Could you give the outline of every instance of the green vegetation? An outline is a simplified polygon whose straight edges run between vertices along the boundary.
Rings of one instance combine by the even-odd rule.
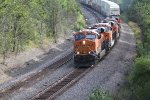
[[[150,26],[150,1],[148,0],[134,0],[132,4],[132,7],[129,8],[128,15],[129,19],[138,24],[135,24],[135,30],[133,27],[135,34],[137,42],[138,54],[138,55],[137,59],[135,61],[133,71],[130,75],[129,77],[130,83],[130,90],[132,90],[132,94],[133,100],[149,100],[150,96],[150,61],[150,28],[149,30]],[[134,26],[131,23],[129,24],[132,26]],[[134,13],[135,12],[137,13]]]
[[[91,100],[115,100],[113,98],[109,96],[106,92],[98,90],[96,90],[91,94],[90,99]]]
[[[145,48],[146,55],[147,55],[150,49],[150,44],[149,46],[150,40],[150,34],[149,36],[150,31],[149,26],[150,28],[150,11],[149,13],[150,9],[150,1],[148,0],[142,0],[144,1],[138,0],[134,0],[133,3],[132,8],[131,6],[129,13],[128,11],[129,19],[137,23],[138,25],[141,29],[141,39],[143,47],[144,50]],[[138,13],[133,13],[136,12]]]
[[[77,3],[76,0],[0,0],[0,55],[3,56],[4,61],[9,52],[10,53],[16,53],[16,54],[21,51],[27,49],[31,47],[36,47],[42,44],[46,41],[47,42],[53,40],[55,41],[53,42],[57,42],[57,38],[61,35],[62,36],[66,36],[66,33],[70,32],[70,34],[73,33],[68,30],[83,28],[85,24],[84,20]]]
[[[149,100],[150,96],[150,90],[149,92],[150,86],[150,60],[149,58],[150,56],[145,56],[143,57],[137,58],[135,62],[133,71],[130,76],[129,78],[130,80],[130,90],[132,90],[132,92],[133,100]]]
[[[135,34],[136,41],[137,47],[137,57],[135,60],[133,67],[133,69],[129,76],[129,83],[124,89],[121,95],[123,96],[118,95],[120,96],[117,97],[123,100],[149,100],[150,96],[150,44],[150,22],[150,1],[148,0],[133,0],[133,1],[126,14],[128,19],[128,23],[133,30]]]
[[[136,40],[137,48],[137,57],[134,62],[132,70],[129,74],[128,78],[128,82],[118,93],[118,94],[113,97],[116,100],[150,100],[150,0],[111,0],[120,4],[123,11],[123,12],[121,15],[121,19],[123,19],[125,23],[126,21],[132,29],[134,31]],[[108,99],[102,99],[102,97],[110,97],[102,92],[96,91],[91,95],[91,100],[110,100]]]

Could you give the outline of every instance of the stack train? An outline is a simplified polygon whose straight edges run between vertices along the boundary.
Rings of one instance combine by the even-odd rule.
[[[111,48],[113,47],[117,39],[119,38],[120,34],[120,27],[121,29],[119,18],[120,12],[120,8],[117,12],[117,10],[119,6],[115,3],[107,0],[82,0],[82,3],[92,6],[92,7],[106,16],[108,17],[110,17],[103,20],[99,23],[97,23],[86,29],[84,29],[74,33],[74,63],[76,67],[88,67],[92,65],[95,65],[96,61],[101,59],[105,54],[107,54],[110,49]],[[107,10],[105,10],[103,11],[102,8]],[[109,6],[107,4],[108,4],[111,4]],[[116,7],[117,9],[113,9]],[[103,2],[108,3],[106,4]],[[100,9],[100,10],[98,9],[99,7]],[[116,4],[117,6],[115,6]]]

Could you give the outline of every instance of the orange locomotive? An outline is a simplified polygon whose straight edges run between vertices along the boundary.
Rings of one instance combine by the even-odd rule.
[[[97,60],[101,59],[109,50],[111,46],[112,47],[114,45],[113,40],[113,34],[111,26],[109,23],[98,23],[100,24],[95,24],[94,26],[89,29],[86,29],[75,33],[74,36],[75,41],[74,42],[74,63],[76,67],[84,67],[94,65],[96,61]]]
[[[117,20],[119,19],[115,19],[111,18],[112,19],[108,19],[108,21],[111,25],[114,31],[114,33],[115,31],[117,35],[120,35],[121,30],[120,32],[121,28],[121,26],[119,21]]]
[[[110,16],[110,19],[113,19],[117,21],[119,27],[121,28],[121,25],[120,25],[122,21],[121,20],[119,17],[120,16],[115,15],[117,16],[113,15],[115,16]]]
[[[109,23],[111,26],[112,30],[114,34],[114,37],[112,38],[118,38],[120,35],[121,30],[120,32],[121,28],[120,23],[117,23],[119,22],[115,19],[110,18],[106,19],[105,19],[101,22],[105,23]]]
[[[107,24],[106,22],[104,23],[99,23],[95,24],[92,28],[98,28],[105,27],[106,28],[107,26],[107,29],[110,29],[111,33],[109,31],[110,35],[109,37],[110,37],[108,41],[109,41],[109,47],[112,47],[114,44],[116,40],[119,36],[118,30],[119,32],[118,27],[117,23],[116,23],[113,21],[107,21]]]

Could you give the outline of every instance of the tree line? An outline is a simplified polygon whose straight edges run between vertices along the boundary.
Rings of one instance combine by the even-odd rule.
[[[95,92],[91,94],[90,99],[91,100],[150,100],[150,0],[110,0],[112,1],[119,2],[123,12],[121,15],[121,16],[124,20],[126,22],[130,25],[134,32],[135,37],[136,41],[137,53],[136,59],[135,57],[131,70],[128,74],[127,81],[124,86],[120,89],[116,95],[108,95],[105,91],[99,90],[93,91]]]
[[[26,49],[30,44],[30,43],[37,44],[42,44],[45,39],[53,39],[55,43],[56,41],[57,43],[57,38],[59,34],[65,33],[68,27],[69,28],[74,28],[78,29],[83,27],[84,25],[84,21],[82,21],[83,17],[81,14],[80,10],[76,1],[74,0],[1,0],[0,3],[0,53],[3,57],[4,62],[6,58],[7,55],[12,52],[16,53],[16,54],[21,51]]]
[[[139,28],[135,28],[135,34],[137,45],[137,57],[135,60],[132,72],[131,73],[129,76],[129,83],[130,81],[129,88],[130,92],[127,93],[130,95],[126,96],[128,99],[129,100],[149,100],[150,96],[150,60],[150,0],[133,0],[133,1],[129,9],[127,15],[130,20],[136,23]]]

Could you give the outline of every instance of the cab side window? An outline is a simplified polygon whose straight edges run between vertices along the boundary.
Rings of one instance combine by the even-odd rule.
[[[83,34],[76,34],[75,36],[74,34],[75,41],[76,41],[80,40],[85,39],[86,36]]]

